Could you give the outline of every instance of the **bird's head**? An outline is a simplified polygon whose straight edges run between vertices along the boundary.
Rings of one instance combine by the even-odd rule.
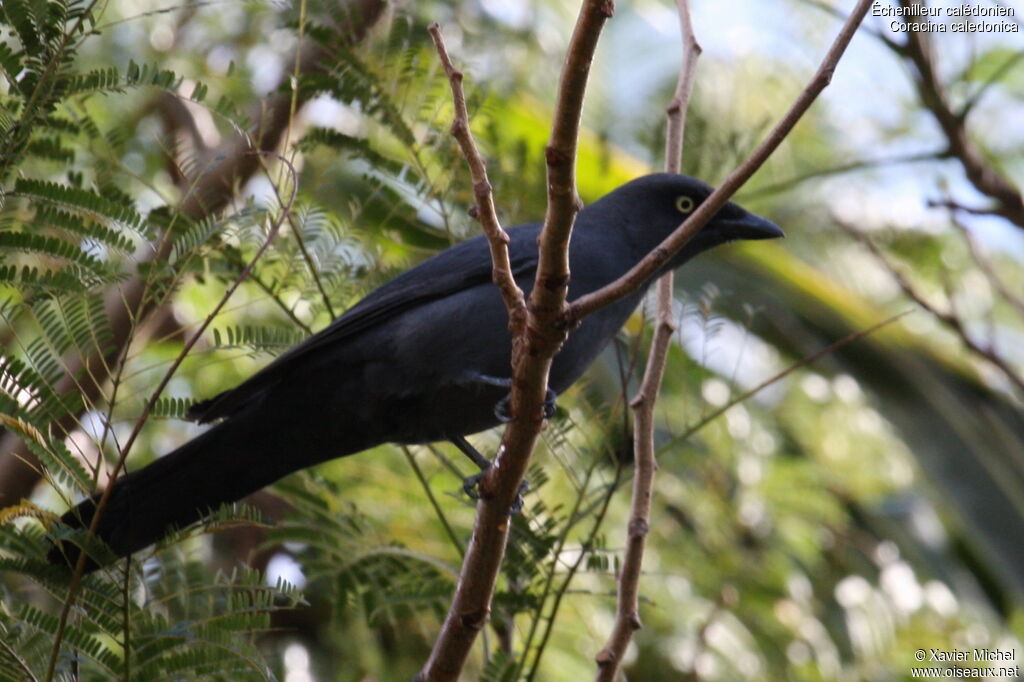
[[[607,215],[614,214],[620,226],[624,223],[632,245],[638,258],[652,250],[696,210],[714,189],[702,181],[685,175],[659,173],[641,177],[622,186],[610,193],[590,207]],[[701,252],[730,241],[781,238],[785,235],[777,225],[729,201],[716,213],[670,262],[668,269],[678,267]]]

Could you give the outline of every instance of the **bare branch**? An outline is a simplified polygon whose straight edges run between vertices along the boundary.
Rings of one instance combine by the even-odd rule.
[[[491,598],[508,539],[509,514],[543,423],[547,379],[553,358],[568,332],[561,323],[568,281],[568,243],[579,202],[576,191],[574,170],[578,131],[586,83],[600,31],[615,7],[611,0],[586,0],[581,8],[562,69],[551,137],[546,153],[548,169],[548,209],[540,239],[539,263],[536,280],[527,308],[527,320],[513,340],[510,411],[514,419],[506,429],[493,464],[480,482],[476,523],[449,612],[429,658],[417,678],[422,682],[457,681],[477,634],[489,618]]]
[[[968,179],[975,188],[998,203],[998,209],[993,211],[1009,220],[1019,227],[1024,228],[1024,198],[1017,187],[988,163],[978,146],[969,138],[966,126],[966,116],[970,109],[970,101],[962,112],[956,112],[951,106],[946,92],[935,70],[925,34],[915,31],[907,31],[906,42],[900,46],[899,54],[909,60],[916,72],[915,85],[922,103],[939,125],[949,145],[950,151],[960,162]],[[900,0],[902,6],[909,7],[911,0]]]
[[[1007,211],[1005,206],[998,204],[987,206],[968,206],[949,198],[940,200],[928,200],[926,205],[930,208],[945,208],[951,211],[964,213],[979,216],[998,216],[1006,219],[1012,222],[1014,219],[1012,212]]]
[[[581,206],[576,187],[575,163],[581,114],[587,80],[598,37],[605,21],[613,15],[614,3],[610,0],[586,0],[578,17],[560,77],[554,122],[550,139],[545,151],[547,170],[547,209],[541,235],[536,285],[530,295],[530,314],[553,319],[564,308],[569,278],[568,244],[575,217]],[[538,327],[532,333],[543,332]]]
[[[720,407],[703,416],[699,421],[689,427],[683,432],[662,445],[662,451],[684,442],[698,431],[717,419],[732,408],[745,401],[769,386],[788,376],[803,367],[808,366],[820,359],[856,341],[875,333],[914,311],[912,308],[896,314],[862,330],[853,332],[829,345],[803,358],[748,390],[739,394]]]
[[[675,92],[666,112],[667,116],[666,146],[665,153],[665,170],[669,173],[680,173],[683,148],[686,116],[693,87],[697,61],[702,53],[702,49],[694,33],[688,0],[677,0],[677,9],[680,25],[683,55]]]
[[[654,444],[654,412],[672,338],[676,328],[672,307],[674,275],[669,271],[659,279],[657,290],[657,321],[641,386],[630,405],[634,412],[634,473],[630,520],[628,524],[626,550],[618,579],[617,610],[615,623],[606,645],[596,657],[598,681],[610,682],[616,678],[624,655],[633,633],[642,626],[639,611],[639,584],[654,487],[654,475],[657,468]],[[677,0],[683,50],[683,57],[674,95],[666,111],[667,119],[665,162],[666,172],[680,173],[686,114],[693,85],[697,62],[702,50],[694,35],[688,0]]]
[[[515,335],[519,334],[525,322],[526,310],[524,294],[515,281],[511,267],[508,246],[510,239],[501,226],[497,217],[485,161],[480,153],[470,130],[466,102],[462,86],[463,73],[455,68],[448,54],[439,26],[435,21],[428,28],[451,86],[455,116],[450,132],[458,143],[469,166],[476,201],[475,216],[480,222],[488,240],[492,262],[492,279],[501,292],[510,320],[510,331]]]
[[[930,302],[910,281],[868,235],[841,220],[834,218],[837,224],[868,248],[876,259],[890,274],[907,297],[911,299],[960,338],[965,347],[995,366],[1024,394],[1024,376],[1005,359],[990,345],[983,346],[969,334],[963,321],[954,309],[941,310]]]
[[[1024,298],[1014,293],[996,271],[991,262],[982,251],[978,243],[965,225],[954,216],[951,216],[951,222],[962,235],[968,247],[975,265],[981,270],[992,287],[998,292],[1001,297],[1015,309],[1023,322],[1024,320]]]
[[[655,473],[657,467],[654,450],[654,410],[671,340],[676,328],[672,314],[672,276],[667,274],[658,281],[658,318],[641,387],[630,405],[634,412],[634,471],[630,518],[628,526],[626,548],[618,578],[617,611],[613,629],[605,646],[596,656],[597,670],[595,679],[601,682],[610,682],[616,679],[624,654],[634,632],[642,627],[639,611],[639,587],[646,536],[648,532]]]
[[[582,318],[638,289],[680,249],[692,235],[696,233],[760,167],[786,137],[821,92],[829,83],[839,60],[871,5],[871,0],[858,0],[856,7],[847,19],[808,86],[804,89],[786,114],[758,147],[691,215],[679,228],[631,270],[614,282],[571,303],[565,314],[567,324],[578,323]]]

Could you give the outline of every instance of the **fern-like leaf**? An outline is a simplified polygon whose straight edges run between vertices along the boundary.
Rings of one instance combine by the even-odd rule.
[[[151,412],[151,417],[158,418],[186,419],[189,407],[196,401],[190,398],[171,398],[160,398],[154,406]]]
[[[42,180],[19,178],[15,185],[15,193],[41,200],[79,209],[95,215],[136,228],[142,224],[142,217],[130,206],[116,203],[95,193],[75,187]]]
[[[306,336],[299,330],[282,327],[252,326],[248,325],[237,325],[214,330],[214,344],[219,348],[242,348],[254,352],[267,352],[275,355],[303,340]]]

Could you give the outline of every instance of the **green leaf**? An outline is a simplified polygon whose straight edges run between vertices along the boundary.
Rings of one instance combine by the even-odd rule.
[[[83,211],[137,228],[142,225],[142,219],[133,207],[118,203],[90,191],[79,188],[47,181],[19,178],[15,184],[15,193],[79,209]]]

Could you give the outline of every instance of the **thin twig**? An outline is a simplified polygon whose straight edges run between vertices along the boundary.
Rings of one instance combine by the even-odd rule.
[[[659,449],[660,453],[684,442],[704,427],[717,419],[733,407],[747,400],[769,386],[777,382],[801,368],[812,364],[821,358],[862,338],[866,337],[891,324],[914,311],[912,309],[903,311],[881,321],[865,329],[853,332],[816,352],[803,358],[751,388],[739,394],[720,407],[705,415],[697,422],[690,426],[683,432],[662,445]]]
[[[464,555],[465,550],[461,541],[445,515],[436,497],[433,493],[427,480],[408,446],[403,445],[401,449],[425,492],[430,503],[450,540],[460,557]]]
[[[566,325],[575,324],[597,310],[634,292],[679,251],[689,238],[708,222],[728,200],[761,166],[787,136],[818,96],[830,82],[837,64],[871,5],[873,0],[858,0],[856,7],[847,19],[810,82],[784,116],[754,152],[692,213],[690,217],[653,251],[619,279],[572,302],[565,311]]]
[[[283,137],[290,110],[290,95],[286,93],[269,100],[249,134],[239,134],[211,152],[205,168],[196,170],[190,182],[183,188],[179,211],[196,221],[219,213],[236,195],[235,189],[245,184],[260,165],[253,159],[254,151],[273,152]],[[157,305],[148,298],[153,278],[160,268],[150,268],[148,278],[138,274],[105,296],[104,306],[111,331],[108,347],[116,350],[132,342],[139,322],[155,314],[169,315],[165,309],[157,310]],[[0,506],[28,497],[38,480],[38,469],[25,465],[37,459],[15,433],[0,433]],[[383,15],[389,4],[380,0],[352,0],[346,4],[346,19],[338,28],[339,36],[349,45],[362,40]],[[66,370],[53,388],[61,395],[76,391],[74,379],[83,369],[77,358],[68,357],[61,361]],[[320,63],[327,56],[321,48],[308,45],[302,50],[303,72],[325,69]],[[162,235],[151,247],[151,255],[141,262],[156,262],[167,257],[172,241]],[[65,433],[71,432],[77,415],[66,414],[50,426]],[[102,397],[102,385],[86,385],[83,395],[89,401],[98,402]],[[92,4],[81,13],[82,21],[90,15]],[[100,359],[94,355],[87,360],[99,367]],[[81,19],[73,30],[80,30]]]
[[[574,168],[578,129],[586,83],[600,31],[615,7],[611,0],[586,0],[581,7],[562,69],[551,137],[546,153],[548,168],[548,210],[540,239],[538,269],[525,320],[513,338],[510,411],[514,419],[505,431],[493,464],[480,482],[476,521],[449,611],[429,658],[417,678],[422,682],[457,681],[477,635],[489,617],[491,599],[509,536],[509,514],[542,426],[548,375],[554,355],[569,331],[560,324],[568,282],[568,242],[578,205]],[[513,327],[519,323],[510,317]]]
[[[947,198],[940,200],[930,200],[926,203],[928,208],[941,208],[977,216],[996,216],[1005,218],[1012,221],[1013,219],[1010,213],[1007,212],[1002,204],[996,204],[988,206],[968,206],[956,200]]]
[[[683,54],[675,92],[666,112],[667,120],[665,158],[665,170],[669,173],[680,173],[683,150],[686,117],[695,77],[697,61],[702,53],[702,49],[696,38],[691,19],[688,0],[677,0],[677,12],[679,17]]]
[[[317,289],[320,294],[326,310],[333,320],[337,315],[332,305],[330,297],[323,284],[320,274],[319,268],[313,259],[306,246],[300,228],[290,216],[289,218],[289,224],[292,228],[291,232],[295,239],[310,274],[313,279]]]
[[[630,405],[634,412],[633,436],[635,461],[630,519],[627,531],[627,546],[618,578],[617,611],[612,631],[605,646],[596,656],[597,669],[595,679],[604,682],[610,682],[617,677],[625,651],[635,631],[642,626],[639,611],[639,586],[646,536],[650,526],[649,521],[656,468],[654,441],[654,413],[672,337],[677,329],[672,309],[674,273],[668,272],[659,279],[657,290],[657,321],[642,382]],[[683,52],[683,58],[674,95],[666,111],[667,121],[665,161],[666,172],[680,173],[686,116],[701,48],[694,35],[688,0],[677,0]]]
[[[969,106],[958,112],[951,106],[946,90],[935,69],[926,34],[912,30],[907,32],[905,42],[899,45],[898,55],[908,60],[915,70],[915,83],[921,102],[939,125],[952,153],[960,162],[968,179],[976,190],[997,202],[999,209],[994,212],[1024,229],[1024,197],[1018,189],[989,163],[980,149],[969,137],[966,124],[966,117],[970,110]],[[909,7],[911,0],[900,0],[902,7]]]
[[[747,191],[742,190],[737,193],[737,199],[741,201],[747,201],[765,196],[769,196],[790,190],[808,181],[863,170],[869,170],[884,166],[932,162],[950,157],[948,148],[934,151],[869,159],[861,159],[825,168],[820,168],[797,174],[783,180],[779,181]]]
[[[510,331],[517,336],[525,322],[526,310],[524,294],[515,281],[512,271],[508,246],[510,238],[501,226],[496,214],[492,190],[487,173],[486,165],[470,130],[465,95],[462,87],[463,73],[455,68],[448,54],[439,26],[435,21],[428,28],[450,84],[455,112],[455,117],[451,127],[451,133],[458,143],[468,164],[471,175],[476,205],[474,213],[486,234],[490,248],[492,264],[492,279],[500,291],[510,318]]]
[[[299,104],[299,89],[298,85],[303,74],[303,45],[307,20],[307,0],[300,0],[297,33],[297,43],[293,58],[292,83],[288,106],[288,115],[283,136],[286,145],[291,143],[293,127]],[[288,223],[304,261],[324,304],[326,310],[332,319],[336,317],[330,298],[324,287],[319,270],[307,248],[301,230],[289,214]],[[272,186],[278,201],[282,201],[278,187],[281,182],[275,182]],[[267,173],[266,165],[261,157],[260,164]],[[294,147],[292,151],[293,157],[295,152]]]
[[[110,475],[111,483],[104,491],[96,505],[88,530],[91,535],[95,533],[114,488],[113,484],[124,466],[127,456],[165,388],[170,382],[178,368],[236,290],[245,281],[255,264],[270,246],[291,209],[297,194],[297,172],[285,158],[275,154],[279,160],[290,168],[292,176],[292,191],[288,203],[282,207],[281,217],[272,224],[265,240],[251,260],[225,292],[214,308],[185,344],[175,360],[168,369],[144,407],[121,451],[118,461]],[[68,617],[78,592],[88,558],[86,551],[81,551],[75,564],[52,646],[47,679],[52,681]],[[268,154],[268,152],[250,152],[256,154]]]
[[[964,346],[999,369],[1017,388],[1024,396],[1024,376],[999,354],[991,344],[983,346],[969,334],[963,321],[953,308],[942,311],[929,301],[867,234],[838,219],[833,218],[838,225],[867,247],[876,259],[897,283],[903,293],[959,337]]]
[[[991,262],[982,251],[977,242],[966,226],[954,216],[951,216],[951,222],[962,235],[968,247],[975,265],[981,270],[990,284],[1003,299],[1014,308],[1024,322],[1024,298],[1012,292],[1007,284],[996,271]]]
[[[528,674],[522,678],[525,682],[533,682],[539,672],[541,657],[553,633],[559,610],[566,595],[570,593],[569,587],[586,558],[592,555],[597,538],[613,499],[620,486],[624,467],[621,461],[616,461],[615,476],[612,482],[608,483],[605,491],[597,504],[597,512],[593,519],[589,533],[582,543],[576,559],[567,571],[557,591],[548,615],[545,619],[545,626]],[[575,510],[571,518],[587,518],[595,505],[589,505],[580,513]],[[575,521],[568,525],[559,542],[567,537],[570,529],[575,525]],[[539,606],[533,623],[538,625],[542,615]],[[526,656],[530,648],[525,645],[521,666],[525,664]],[[560,544],[556,551],[558,557],[562,553],[564,545]],[[527,643],[532,642],[534,632],[532,628]],[[553,582],[555,564],[549,577]],[[520,679],[521,667],[517,671],[516,679]],[[547,593],[547,586],[545,586],[545,600]],[[590,473],[592,469],[588,471],[588,483]]]
[[[989,89],[1005,77],[1024,57],[1024,51],[1014,51],[1000,66],[993,70],[989,76],[970,94],[960,108],[959,114],[962,118],[966,118],[973,110]]]
[[[260,277],[256,274],[250,274],[249,280],[258,286],[269,298],[289,319],[294,325],[301,329],[308,335],[312,335],[314,332],[312,328],[298,317],[293,309],[286,304],[280,297],[278,293]],[[242,265],[241,261],[236,262],[233,258],[233,251],[226,251],[225,256],[232,265]]]

